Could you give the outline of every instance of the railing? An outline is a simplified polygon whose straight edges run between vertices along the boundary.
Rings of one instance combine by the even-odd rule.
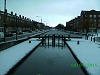
[[[29,37],[25,38],[24,38],[17,40],[9,41],[1,43],[0,44],[0,51],[4,50],[8,48],[18,44],[31,38]],[[47,31],[45,32],[33,35],[31,37],[39,36],[47,32],[49,31]]]
[[[18,44],[28,39],[29,38],[24,38],[26,39],[23,39],[11,41],[0,43],[0,51],[1,51],[8,48]]]

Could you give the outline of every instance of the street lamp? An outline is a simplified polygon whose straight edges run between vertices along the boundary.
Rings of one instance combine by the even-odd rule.
[[[45,24],[45,30],[48,23],[45,21],[44,20]]]
[[[6,23],[5,18],[6,20],[6,12],[7,14],[6,10],[7,12],[6,7],[6,0],[4,2],[4,43],[6,40]]]
[[[35,17],[40,17],[41,19],[41,24],[42,22],[42,17],[41,16],[37,16]]]
[[[47,24],[47,22],[46,21],[42,21],[45,22],[45,27]]]

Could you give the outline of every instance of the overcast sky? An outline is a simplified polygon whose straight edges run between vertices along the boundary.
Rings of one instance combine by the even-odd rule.
[[[34,20],[38,21],[39,23],[41,20],[41,18],[39,17],[35,17],[37,16],[41,16],[42,18],[42,22],[49,24],[47,25],[55,26],[59,23],[61,23],[65,25],[67,21],[69,21],[74,18],[80,15],[82,9],[83,10],[88,10],[86,11],[94,9],[96,10],[100,10],[100,0],[7,0],[7,6],[8,12],[14,11],[13,12],[14,14],[17,13],[17,15],[21,15],[31,19]],[[0,10],[4,10],[4,0],[0,0]]]

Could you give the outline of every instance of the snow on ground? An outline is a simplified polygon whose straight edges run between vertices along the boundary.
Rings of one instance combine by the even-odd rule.
[[[91,42],[89,38],[89,40],[82,39],[71,39],[72,40],[67,42],[70,47],[81,62],[81,63],[85,64],[85,67],[87,71],[88,71],[90,75],[100,75],[100,45],[98,45],[96,41],[95,44],[92,40]],[[80,44],[77,44],[77,41],[79,40],[80,42]]]
[[[2,51],[0,51],[0,75],[4,75],[17,63],[26,55],[34,48],[40,43],[40,41],[36,41],[35,37],[34,39],[28,39],[33,41],[31,42],[30,44],[28,40],[19,44],[14,46]]]
[[[98,33],[99,38],[100,37],[100,33]]]

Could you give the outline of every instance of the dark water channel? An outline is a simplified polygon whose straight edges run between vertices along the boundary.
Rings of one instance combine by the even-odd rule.
[[[52,45],[50,46],[46,45],[46,46],[41,45],[31,54],[29,58],[27,58],[25,62],[23,62],[13,74],[14,75],[85,75],[81,69],[80,67],[73,67],[70,65],[74,64],[77,64],[76,60],[74,58],[66,45],[65,46],[61,40],[60,41],[59,48],[57,44],[58,44],[57,40],[56,39],[56,43],[55,47],[52,47]],[[52,40],[48,41],[51,43],[49,44],[52,44]],[[49,33],[54,33],[55,31],[51,32]]]
[[[56,45],[55,47],[49,46],[50,47],[46,46],[42,46],[42,45],[38,47],[25,62],[19,67],[13,75],[84,75],[84,74],[80,68],[81,67],[72,67],[71,64],[75,63],[77,64],[76,60],[74,58],[67,47],[65,46],[66,47],[61,46],[57,47]]]

